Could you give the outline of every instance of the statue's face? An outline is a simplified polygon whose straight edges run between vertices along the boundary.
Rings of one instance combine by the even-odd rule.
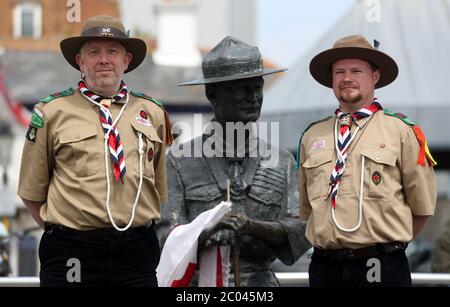
[[[263,89],[264,81],[263,77],[253,77],[255,78],[250,78],[217,83],[210,86],[210,94],[208,97],[213,105],[215,114],[215,120],[222,123],[229,122],[241,122],[245,124],[249,122],[253,122],[257,121],[260,115],[263,99]]]

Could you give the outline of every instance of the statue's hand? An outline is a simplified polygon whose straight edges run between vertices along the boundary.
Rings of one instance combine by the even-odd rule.
[[[235,236],[232,230],[224,229],[223,229],[214,233],[207,239],[205,243],[205,247],[213,246],[217,245],[221,245],[225,246],[226,245],[234,246],[235,240]]]
[[[248,228],[250,221],[248,217],[245,212],[227,212],[229,213],[225,214],[218,224],[219,229],[228,229],[233,230],[236,234],[240,235],[245,234],[248,232]]]

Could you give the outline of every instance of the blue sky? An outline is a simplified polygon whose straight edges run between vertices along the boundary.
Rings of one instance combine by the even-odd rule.
[[[355,0],[257,0],[258,9],[257,42],[263,56],[269,59],[278,65],[287,66],[291,66],[303,54],[350,8]]]

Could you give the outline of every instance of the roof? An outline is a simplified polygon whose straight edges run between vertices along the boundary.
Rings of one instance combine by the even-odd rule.
[[[376,95],[385,107],[405,114],[422,127],[432,147],[441,147],[450,148],[450,139],[441,131],[450,131],[450,98],[449,85],[450,57],[448,53],[450,49],[450,0],[423,1],[419,0],[380,0],[380,22],[369,22],[367,16],[369,9],[365,1],[357,0],[352,8],[321,38],[315,44],[304,57],[300,58],[294,65],[265,95],[262,120],[280,121],[281,145],[292,150],[297,146],[299,135],[309,123],[331,114],[337,106],[337,102],[331,89],[325,87],[316,82],[309,73],[309,63],[316,54],[332,47],[335,41],[342,37],[355,34],[361,34],[371,41],[376,38],[381,44],[379,49],[395,59],[399,67],[399,77],[390,85],[376,91]]]
[[[75,85],[80,77],[80,73],[68,64],[60,52],[44,51],[7,51],[3,57],[3,63],[6,79],[6,83],[12,94],[19,101],[26,104],[34,104],[40,99],[54,93]],[[125,81],[131,89],[144,92],[167,105],[205,105],[209,104],[205,96],[203,87],[184,88],[176,86],[183,81],[200,78],[202,74],[200,67],[189,68],[158,66],[153,63],[151,56],[147,56],[143,63],[131,73],[125,75]]]

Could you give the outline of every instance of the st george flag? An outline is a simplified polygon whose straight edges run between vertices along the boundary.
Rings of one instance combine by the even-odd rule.
[[[160,287],[188,287],[191,280],[197,268],[198,238],[202,231],[207,228],[213,227],[231,208],[231,202],[223,202],[211,209],[202,213],[195,219],[191,223],[175,227],[168,236],[161,254],[160,262],[157,271],[158,283]],[[230,246],[214,246],[201,251],[199,256],[200,260],[199,271],[199,286],[204,287],[217,287],[228,286],[228,281],[230,265]]]

